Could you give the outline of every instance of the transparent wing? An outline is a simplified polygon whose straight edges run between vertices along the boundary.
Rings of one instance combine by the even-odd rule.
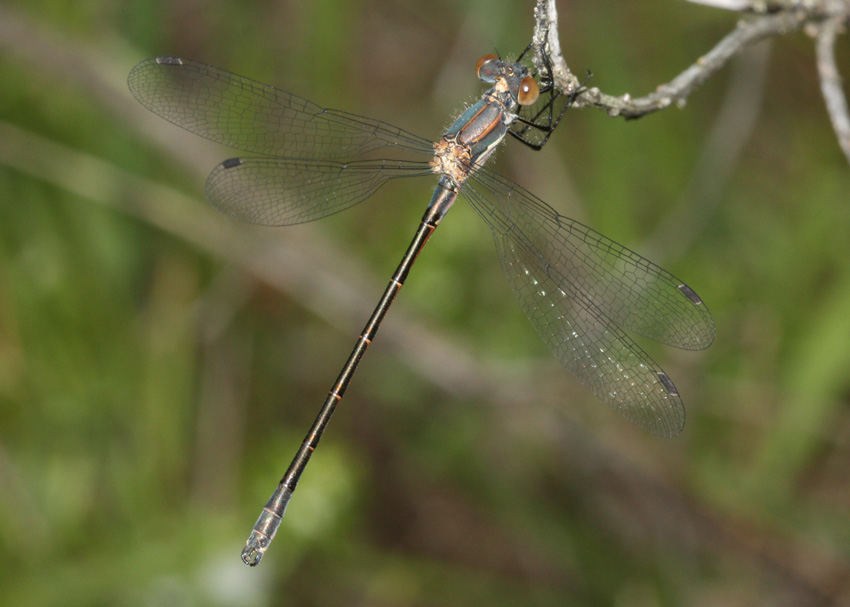
[[[693,291],[667,272],[633,252],[581,224],[560,215],[524,189],[486,169],[479,170],[461,190],[492,231],[503,271],[529,320],[556,358],[599,398],[635,424],[655,434],[672,437],[683,429],[685,412],[676,387],[664,371],[624,332],[628,328],[663,343],[690,349],[707,347],[714,339],[714,319]]]
[[[532,255],[552,279],[578,303],[595,310],[622,328],[675,347],[692,350],[707,348],[714,341],[715,327],[710,311],[694,291],[670,273],[625,247],[584,225],[561,215],[544,202],[516,184],[485,168],[472,175],[467,193],[476,209],[495,233],[508,236]]]
[[[383,122],[336,110],[325,109],[309,101],[265,84],[202,63],[171,57],[158,57],[143,61],[134,67],[128,78],[128,85],[135,98],[148,109],[172,123],[198,135],[239,150],[267,155],[341,159],[355,156],[379,148],[396,148],[432,154],[434,145],[430,141]]]
[[[559,361],[599,398],[632,422],[652,433],[663,436],[674,436],[680,433],[684,425],[685,414],[683,404],[673,383],[655,362],[621,330],[605,318],[595,309],[579,302],[557,283],[541,265],[540,260],[510,236],[493,231],[496,246],[504,272],[520,304],[537,332]]]
[[[346,162],[276,158],[232,158],[218,165],[209,176],[205,187],[207,199],[224,213],[250,223],[273,226],[281,226],[307,222],[330,215],[350,207],[366,199],[391,178],[433,174],[427,163],[419,162],[374,160]]]

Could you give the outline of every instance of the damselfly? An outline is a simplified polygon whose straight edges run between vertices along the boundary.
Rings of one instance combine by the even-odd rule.
[[[297,96],[232,73],[186,59],[159,57],[139,63],[129,74],[130,92],[148,109],[185,130],[257,156],[227,159],[212,171],[206,183],[206,196],[218,210],[256,225],[292,225],[328,216],[365,200],[389,179],[436,174],[440,180],[410,245],[289,468],[263,510],[241,555],[246,564],[257,565],[273,539],[295,487],[365,352],[419,253],[460,193],[490,228],[504,273],[528,319],[558,360],[601,400],[644,429],[662,436],[678,435],[684,425],[684,407],[671,378],[627,335],[626,330],[682,349],[703,349],[712,343],[715,333],[713,318],[695,291],[660,267],[584,225],[563,216],[523,188],[482,165],[508,133],[532,147],[542,147],[564,110],[552,111],[558,96],[547,77],[538,83],[527,66],[485,54],[475,67],[479,78],[493,86],[458,118],[437,143],[383,122],[319,106]],[[549,95],[546,104],[538,101],[541,90]]]

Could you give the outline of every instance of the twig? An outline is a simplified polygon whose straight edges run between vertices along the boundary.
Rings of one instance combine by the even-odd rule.
[[[579,84],[578,78],[572,74],[568,67],[561,51],[557,28],[558,19],[556,5],[554,0],[539,0],[534,10],[535,24],[532,44],[535,50],[534,57],[534,63],[538,73],[548,77],[547,68],[551,68],[551,76],[555,82],[557,89],[568,95],[578,88]],[[544,54],[548,57],[548,61],[543,60]]]
[[[835,66],[833,48],[836,35],[850,20],[850,2],[845,0],[690,0],[699,3],[754,14],[758,16],[739,21],[735,29],[721,40],[708,52],[668,83],[660,84],[653,93],[633,99],[629,94],[617,96],[607,94],[594,87],[582,91],[575,100],[573,108],[593,107],[605,110],[609,115],[632,119],[673,106],[683,106],[690,94],[746,47],[766,38],[782,36],[798,30],[809,24],[818,25],[818,65],[824,97],[841,146],[850,161],[850,121],[848,117],[846,100],[840,86],[841,79]],[[539,0],[535,9],[536,24],[533,42],[535,49],[535,63],[540,71],[545,64],[542,58],[543,50],[548,55],[555,86],[566,95],[571,93],[578,87],[578,78],[570,72],[558,43],[556,0]]]
[[[597,87],[591,87],[579,94],[573,105],[577,108],[594,107],[605,110],[609,115],[636,118],[667,108],[674,104],[683,105],[691,93],[711,76],[720,69],[745,46],[767,37],[781,35],[800,28],[807,21],[803,13],[782,13],[748,21],[742,21],[712,49],[668,83],[660,84],[654,92],[642,97],[633,98],[628,94],[615,96],[604,93]],[[536,13],[538,17],[537,30],[548,30],[547,48],[553,67],[553,78],[558,89],[567,94],[574,91],[578,78],[570,72],[563,60],[561,51],[553,45],[557,38],[550,33],[557,29],[557,14],[554,8],[554,0],[540,0]]]
[[[839,144],[850,163],[850,117],[846,98],[842,86],[842,80],[836,65],[834,50],[836,35],[843,26],[843,21],[837,17],[824,21],[820,26],[816,41],[817,66],[820,78],[821,89],[829,116],[838,139]]]

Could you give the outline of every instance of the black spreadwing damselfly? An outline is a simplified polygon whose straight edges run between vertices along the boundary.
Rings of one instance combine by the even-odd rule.
[[[360,361],[409,272],[417,256],[460,193],[491,230],[503,270],[524,312],[555,357],[601,400],[642,428],[664,437],[679,434],[684,424],[684,406],[670,377],[627,335],[626,330],[678,348],[695,350],[709,347],[715,336],[714,320],[696,292],[659,266],[580,223],[563,216],[523,188],[482,165],[508,133],[537,150],[545,143],[564,110],[552,111],[557,95],[549,80],[536,81],[528,67],[485,54],[476,67],[478,77],[492,86],[478,102],[467,108],[437,143],[383,122],[319,106],[294,95],[244,77],[186,59],[159,57],[140,62],[129,74],[129,90],[145,107],[176,125],[211,140],[258,156],[227,159],[212,171],[206,183],[206,196],[217,209],[247,222],[276,226],[297,224],[325,217],[365,200],[389,179],[436,174],[440,180],[412,241],[284,477],[263,510],[241,555],[246,564],[257,565],[273,538],[295,487]],[[548,102],[540,104],[539,91],[548,93]]]

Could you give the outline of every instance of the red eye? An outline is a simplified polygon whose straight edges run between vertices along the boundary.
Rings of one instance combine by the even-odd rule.
[[[517,96],[518,105],[527,106],[534,104],[537,100],[539,96],[539,87],[535,80],[530,76],[526,76],[521,80]]]
[[[476,64],[476,74],[481,78],[481,70],[483,66],[487,63],[491,61],[498,60],[498,57],[492,54],[488,54],[479,58]]]

